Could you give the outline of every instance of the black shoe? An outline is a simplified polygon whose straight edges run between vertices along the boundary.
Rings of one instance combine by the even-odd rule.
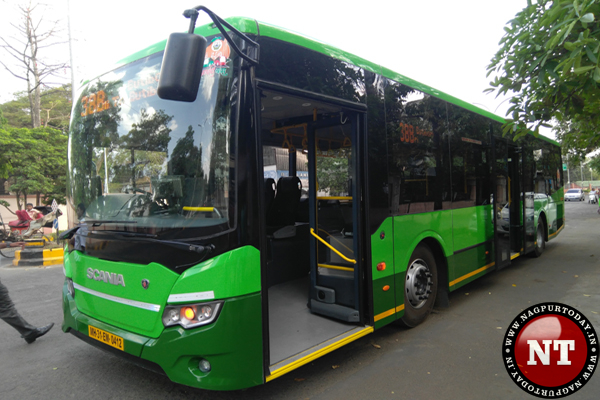
[[[22,336],[28,344],[29,344],[33,343],[36,339],[44,335],[51,330],[51,329],[54,325],[54,323],[49,324],[43,327],[37,328],[30,334],[26,336]]]

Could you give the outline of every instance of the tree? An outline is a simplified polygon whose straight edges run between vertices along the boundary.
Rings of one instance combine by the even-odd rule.
[[[4,184],[4,179],[8,177],[8,175],[12,169],[11,159],[10,154],[11,154],[10,150],[13,145],[13,140],[10,134],[4,129],[7,122],[6,118],[4,118],[2,110],[0,108],[0,149],[3,149],[0,152],[0,183]]]
[[[60,33],[59,21],[53,21],[48,24],[45,23],[42,10],[37,10],[40,4],[34,4],[30,1],[25,4],[16,5],[22,17],[20,24],[11,24],[15,29],[18,35],[7,38],[0,37],[0,45],[15,63],[11,65],[4,61],[0,61],[1,65],[15,77],[27,81],[27,92],[31,113],[31,127],[36,128],[41,127],[41,94],[42,86],[47,86],[55,83],[50,82],[51,77],[56,77],[58,72],[68,68],[68,63],[48,61],[51,59],[41,57],[40,52],[54,46],[67,43],[63,41],[55,41]],[[38,12],[41,16],[37,18]]]
[[[47,88],[42,90],[40,107],[41,117],[41,126],[46,127],[51,127],[66,132],[68,129],[72,104],[71,101],[71,84],[67,84],[54,88]],[[8,125],[19,128],[31,128],[31,110],[28,96],[26,92],[17,92],[14,99],[1,105]]]
[[[28,195],[36,195],[36,204],[44,203],[49,205],[54,197],[60,204],[65,204],[66,184],[65,170],[66,170],[67,135],[57,130],[49,128],[28,129],[24,128],[9,128],[4,131],[10,139],[9,145],[4,150],[11,161],[11,169],[9,181],[11,192],[15,193],[19,210],[28,200]],[[0,130],[0,136],[4,132]]]
[[[581,153],[591,151],[600,144],[596,131],[600,125],[600,115],[598,111],[600,104],[600,25],[598,21],[600,14],[600,0],[527,0],[527,6],[510,21],[504,29],[506,33],[500,42],[501,46],[488,67],[488,75],[497,74],[487,90],[499,94],[512,94],[508,113],[512,116],[504,126],[505,134],[512,133],[519,137],[532,130],[537,134],[541,126],[546,126],[552,119],[557,122],[558,137]]]

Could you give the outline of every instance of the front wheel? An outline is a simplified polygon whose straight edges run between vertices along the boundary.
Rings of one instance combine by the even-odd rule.
[[[437,267],[435,259],[429,247],[424,244],[420,244],[413,253],[410,259],[406,273],[404,292],[404,314],[400,321],[404,325],[411,328],[417,326],[425,320],[431,311],[435,302],[438,283]]]
[[[536,258],[541,256],[545,249],[545,238],[543,224],[539,223],[537,228],[536,239],[536,245],[533,254]]]

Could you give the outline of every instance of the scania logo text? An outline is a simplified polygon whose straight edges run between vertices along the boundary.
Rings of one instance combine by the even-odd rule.
[[[94,280],[99,281],[104,281],[105,283],[109,283],[115,285],[120,285],[125,287],[124,278],[122,274],[111,273],[107,271],[103,271],[96,269],[88,268],[87,273],[87,277]]]

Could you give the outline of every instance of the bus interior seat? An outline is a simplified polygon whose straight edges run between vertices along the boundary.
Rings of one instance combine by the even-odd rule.
[[[269,259],[267,263],[267,283],[269,287],[284,282],[308,276],[310,269],[309,256],[310,252],[309,229],[308,223],[298,223],[297,215],[301,194],[301,183],[298,177],[281,177],[277,184],[277,190],[273,201],[268,211],[266,220],[267,224],[268,248]]]
[[[276,194],[267,214],[267,230],[268,234],[272,235],[276,238],[282,238],[294,236],[296,217],[301,194],[301,181],[297,176],[290,177],[281,177],[278,182]]]
[[[265,210],[267,216],[271,206],[276,195],[276,187],[275,180],[272,178],[265,178],[264,181],[264,186],[265,206]]]

